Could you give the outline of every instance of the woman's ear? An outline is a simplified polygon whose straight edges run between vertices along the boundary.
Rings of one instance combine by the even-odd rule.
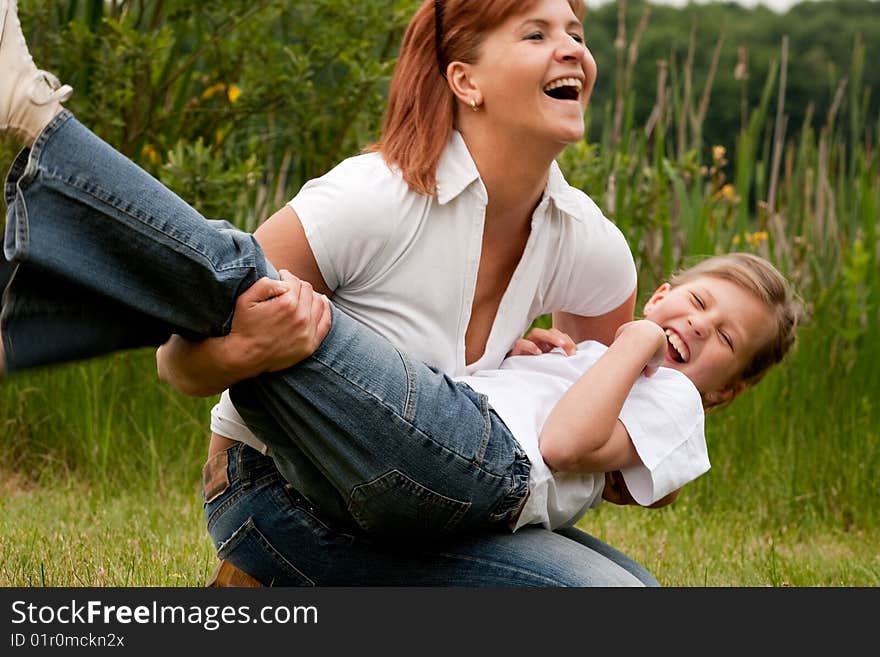
[[[470,107],[483,105],[483,98],[478,85],[473,79],[472,74],[473,70],[471,66],[465,63],[458,61],[454,61],[449,64],[447,68],[447,79],[451,90],[458,100]]]
[[[643,311],[645,316],[653,310],[654,306],[664,298],[671,288],[671,285],[667,282],[658,287],[645,304]]]

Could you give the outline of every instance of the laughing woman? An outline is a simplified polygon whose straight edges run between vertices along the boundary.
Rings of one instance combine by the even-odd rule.
[[[347,516],[350,499],[332,486],[320,460],[286,439],[264,444],[247,427],[226,389],[263,372],[282,370],[298,361],[327,330],[307,304],[288,304],[266,284],[252,285],[262,273],[257,265],[261,250],[277,269],[287,269],[406,353],[454,377],[497,366],[537,316],[553,312],[554,326],[578,342],[592,338],[609,344],[619,326],[633,317],[636,275],[626,240],[586,195],[567,184],[554,160],[565,146],[583,137],[583,116],[596,76],[596,66],[584,42],[581,0],[450,0],[422,3],[408,27],[392,81],[383,134],[368,153],[348,159],[322,177],[307,183],[292,201],[262,224],[252,239],[230,232],[221,239],[243,257],[231,268],[208,262],[187,281],[199,290],[198,275],[226,281],[226,300],[238,298],[233,315],[220,325],[193,326],[192,334],[172,336],[156,353],[160,377],[191,396],[223,393],[212,413],[212,440],[204,474],[207,527],[220,557],[267,585],[609,586],[657,584],[640,564],[574,527],[553,532],[533,526],[514,533],[486,532],[427,543],[384,542],[362,535],[336,519]],[[123,348],[161,343],[178,320],[174,304],[192,302],[175,278],[155,300],[156,313],[166,313],[167,325],[144,322],[142,333],[112,329],[137,324],[137,317],[114,323],[101,315],[106,303],[125,303],[124,269],[88,270],[88,249],[112,249],[114,220],[152,236],[156,231],[173,240],[175,221],[204,221],[190,207],[83,127],[61,105],[71,90],[32,66],[11,1],[0,0],[0,127],[20,134],[27,147],[13,165],[6,187],[9,212],[5,250],[18,269],[4,296],[2,331],[8,371]],[[42,296],[61,308],[65,299],[90,299],[70,309],[72,328],[83,334],[78,353],[58,354],[50,336],[44,336],[45,352],[16,350],[16,334],[38,343],[39,326],[29,325],[27,309],[15,300]],[[50,246],[59,236],[51,218],[60,212],[76,215],[84,265],[68,277],[58,276]],[[316,418],[314,424],[276,427],[285,436],[333,430]],[[535,336],[547,348],[567,345],[557,330]],[[204,245],[180,242],[182,258],[203,250]],[[206,309],[224,302],[200,298]],[[70,279],[83,288],[69,291]]]

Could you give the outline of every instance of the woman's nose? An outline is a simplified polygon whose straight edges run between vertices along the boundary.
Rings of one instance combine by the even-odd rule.
[[[556,49],[556,55],[558,60],[563,61],[579,61],[584,58],[584,54],[586,50],[585,44],[577,41],[569,35],[565,35],[560,41]]]

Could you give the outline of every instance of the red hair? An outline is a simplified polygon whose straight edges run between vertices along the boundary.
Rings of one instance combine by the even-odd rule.
[[[453,62],[476,63],[485,34],[511,16],[529,10],[537,0],[443,0],[439,3],[427,0],[418,9],[408,25],[391,82],[388,101],[380,140],[365,150],[380,152],[387,163],[400,169],[404,179],[413,190],[428,195],[436,193],[436,169],[453,127],[455,115],[455,98],[442,71],[440,62]],[[585,11],[583,0],[567,0],[578,18],[583,21]],[[441,5],[441,37],[437,43],[435,4]]]

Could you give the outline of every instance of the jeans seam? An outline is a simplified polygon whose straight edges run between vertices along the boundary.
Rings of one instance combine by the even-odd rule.
[[[480,404],[481,415],[483,419],[483,431],[477,451],[474,457],[474,465],[481,465],[483,461],[491,433],[490,431],[491,421],[489,413],[489,408],[488,397],[484,394],[479,394],[478,397]]]
[[[248,481],[247,485],[243,485],[240,474],[237,482],[230,480],[230,488],[235,486],[234,490],[228,491],[228,497],[212,510],[207,520],[207,527],[209,531],[216,523],[222,513],[226,511],[237,502],[245,491],[262,486],[267,486],[277,480],[284,481],[282,476],[278,473],[270,473],[259,478],[253,481]]]
[[[177,236],[173,230],[162,229],[154,225],[154,217],[137,211],[131,204],[125,203],[114,195],[93,182],[86,181],[76,176],[61,175],[51,169],[43,168],[42,173],[46,179],[58,181],[65,185],[75,189],[109,208],[117,211],[136,222],[130,227],[136,230],[140,228],[158,233],[198,256],[210,265],[214,271],[221,272],[255,268],[255,263],[231,264],[220,268],[201,250]]]
[[[417,381],[414,370],[407,355],[398,349],[395,349],[400,357],[402,361],[407,380],[407,388],[403,411],[403,416],[407,421],[411,422],[415,419],[417,394]]]
[[[224,552],[228,555],[248,536],[253,536],[263,549],[263,554],[283,569],[289,569],[293,575],[314,587],[315,582],[292,563],[281,553],[277,550],[268,538],[262,533],[251,515],[246,522],[233,532],[231,536],[218,547],[217,552],[218,556]],[[272,586],[273,582],[269,582],[266,586]]]

